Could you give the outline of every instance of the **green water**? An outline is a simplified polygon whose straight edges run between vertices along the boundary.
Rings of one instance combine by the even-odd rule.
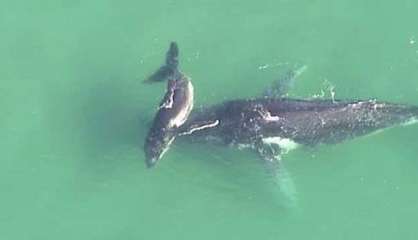
[[[334,87],[337,98],[374,98],[401,103],[418,104],[418,2],[413,0],[389,1],[364,0],[320,1],[263,0],[259,1],[64,1],[20,1],[2,0],[0,11],[0,133],[0,239],[10,240],[39,239],[347,239],[416,239],[418,210],[418,125],[389,129],[382,133],[331,146],[323,146],[313,149],[301,148],[286,155],[283,160],[294,187],[295,194],[289,197],[267,178],[254,152],[197,143],[176,142],[154,170],[145,169],[142,148],[143,140],[165,85],[144,85],[140,82],[162,62],[169,41],[176,40],[180,44],[182,70],[193,78],[197,105],[216,103],[226,99],[255,96],[285,69],[297,65],[305,65],[309,68],[297,81],[290,96],[309,97]]]

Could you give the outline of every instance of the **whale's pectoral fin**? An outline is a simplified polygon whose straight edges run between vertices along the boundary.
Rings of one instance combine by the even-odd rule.
[[[295,69],[288,70],[268,87],[268,88],[264,90],[263,95],[263,96],[268,97],[273,97],[277,98],[284,97],[288,94],[289,90],[293,87],[296,79],[297,78],[307,69],[307,65],[304,65],[300,67]]]
[[[179,128],[177,132],[177,135],[181,136],[185,135],[189,135],[197,131],[199,131],[211,128],[218,126],[219,122],[219,120],[207,120],[203,121],[198,121],[195,123],[191,125],[188,125],[186,124]]]
[[[275,185],[276,183],[282,195],[284,196],[286,205],[293,208],[297,206],[297,191],[291,175],[287,170],[280,159],[281,149],[277,145],[269,144],[265,144],[260,140],[256,145],[256,149],[259,154],[260,158],[263,160],[263,164],[267,174],[272,180]]]
[[[260,140],[256,140],[255,145],[255,149],[262,160],[266,161],[267,162],[279,162],[281,158],[281,150],[279,146],[278,145],[268,144],[267,144],[262,141],[262,139],[258,139]]]
[[[178,43],[172,42],[171,41],[169,49],[166,54],[166,56],[165,65],[162,66],[145,80],[143,81],[146,83],[150,83],[164,81],[175,75],[179,73],[178,67],[179,63],[178,62],[179,50],[177,44]]]

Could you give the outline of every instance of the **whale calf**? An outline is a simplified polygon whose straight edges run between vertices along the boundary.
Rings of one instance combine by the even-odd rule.
[[[248,99],[235,99],[226,101],[210,106],[204,106],[193,110],[193,89],[189,80],[177,70],[178,62],[178,49],[172,50],[173,44],[167,54],[167,58],[175,57],[175,61],[167,59],[166,65],[160,68],[151,78],[169,78],[168,88],[160,108],[155,117],[144,147],[148,167],[154,166],[176,137],[186,138],[192,141],[213,141],[227,145],[242,146],[247,146],[255,150],[265,162],[272,163],[277,161],[283,153],[299,145],[314,146],[320,144],[332,144],[372,133],[382,129],[403,124],[418,122],[418,106],[399,104],[373,100],[297,99],[285,97],[286,86],[291,84],[282,83],[269,89],[266,93],[276,93]],[[287,80],[292,81],[302,71],[296,71],[297,74],[288,75]],[[172,108],[164,108],[166,104],[176,106]],[[169,65],[174,62],[175,66]]]
[[[193,86],[191,83],[190,79],[178,70],[178,49],[177,44],[172,42],[166,56],[166,65],[164,65],[148,78],[146,82],[162,81],[166,79],[168,80],[166,92],[159,106],[150,129],[145,140],[144,148],[146,163],[147,167],[152,167],[163,155],[167,150],[177,135],[177,130],[187,119],[193,107]]]

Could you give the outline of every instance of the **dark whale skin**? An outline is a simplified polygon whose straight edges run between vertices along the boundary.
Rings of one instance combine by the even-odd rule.
[[[143,82],[148,83],[161,82],[167,80],[167,87],[166,92],[159,106],[151,127],[149,130],[144,143],[145,162],[147,167],[153,167],[156,163],[168,149],[170,145],[177,135],[177,130],[187,119],[193,107],[193,87],[189,78],[179,71],[179,63],[178,59],[179,55],[179,50],[176,42],[171,42],[168,50],[166,54],[165,64]]]
[[[297,143],[305,145],[315,145],[323,143],[338,143],[345,140],[371,133],[377,130],[418,120],[418,107],[377,101],[373,100],[358,101],[342,100],[337,101],[329,100],[304,100],[285,98],[259,98],[253,99],[230,100],[214,106],[193,111],[189,119],[182,127],[182,135],[196,139],[213,139],[228,144],[235,143],[254,144],[262,138],[275,137],[290,139]],[[201,127],[206,125],[211,127]]]
[[[152,125],[145,140],[144,148],[146,164],[148,168],[154,166],[168,148],[177,135],[177,128],[185,122],[190,113],[193,106],[193,88],[190,81],[184,75],[178,75],[179,79],[169,79],[167,86],[167,90],[165,95],[154,118]]]
[[[229,145],[234,144],[246,144],[258,151],[262,158],[271,162],[281,152],[280,147],[275,149],[265,145],[275,141],[290,140],[295,143],[311,146],[319,144],[331,144],[369,134],[381,129],[411,122],[418,122],[418,107],[414,106],[371,100],[354,100],[294,99],[285,97],[287,90],[295,78],[305,70],[305,66],[291,72],[267,90],[264,98],[238,99],[226,101],[216,105],[201,108],[192,111],[193,105],[193,88],[189,79],[178,70],[179,64],[179,50],[176,43],[172,42],[166,54],[166,62],[144,82],[150,83],[168,80],[167,90],[145,140],[144,149],[147,167],[154,166],[178,135],[193,141],[198,140],[208,141],[213,140]]]

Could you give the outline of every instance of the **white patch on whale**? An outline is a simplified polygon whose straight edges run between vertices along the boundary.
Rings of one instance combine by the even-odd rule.
[[[174,100],[173,102],[174,91],[170,90],[170,95],[168,99],[160,105],[158,109],[165,108],[172,108],[173,104]]]
[[[404,126],[408,126],[410,125],[417,124],[418,122],[418,118],[414,118],[416,117],[412,118],[406,122],[400,125]]]
[[[272,116],[268,111],[268,113],[264,118],[264,120],[268,122],[279,121],[280,119],[280,117],[278,116]]]
[[[253,146],[249,144],[246,144],[240,143],[235,146],[240,150],[242,150],[248,148],[253,148]]]
[[[265,120],[267,122],[273,122],[281,120],[279,116],[270,115],[272,114],[268,111],[259,111],[259,112],[262,116],[263,120]]]
[[[219,120],[217,120],[214,122],[209,124],[203,125],[202,126],[193,128],[186,132],[178,134],[181,136],[183,135],[187,135],[191,134],[196,131],[201,130],[208,128],[211,128],[217,126],[219,124]]]
[[[172,137],[174,138],[170,139],[166,146],[168,146],[164,148],[161,153],[157,158],[160,159],[162,158],[164,154],[168,151],[169,147],[174,140],[176,138]]]
[[[299,144],[291,140],[292,139],[277,137],[268,137],[262,139],[263,143],[268,144],[274,144],[279,146],[281,150],[281,153],[285,154],[292,150],[296,149],[299,145]]]
[[[180,111],[174,118],[170,119],[168,126],[169,128],[182,126],[181,125],[185,122],[193,107],[193,96],[194,98],[193,90],[193,86],[190,81],[186,80],[187,82],[187,89],[186,94],[188,94],[189,95],[187,100],[186,107],[182,108]]]

